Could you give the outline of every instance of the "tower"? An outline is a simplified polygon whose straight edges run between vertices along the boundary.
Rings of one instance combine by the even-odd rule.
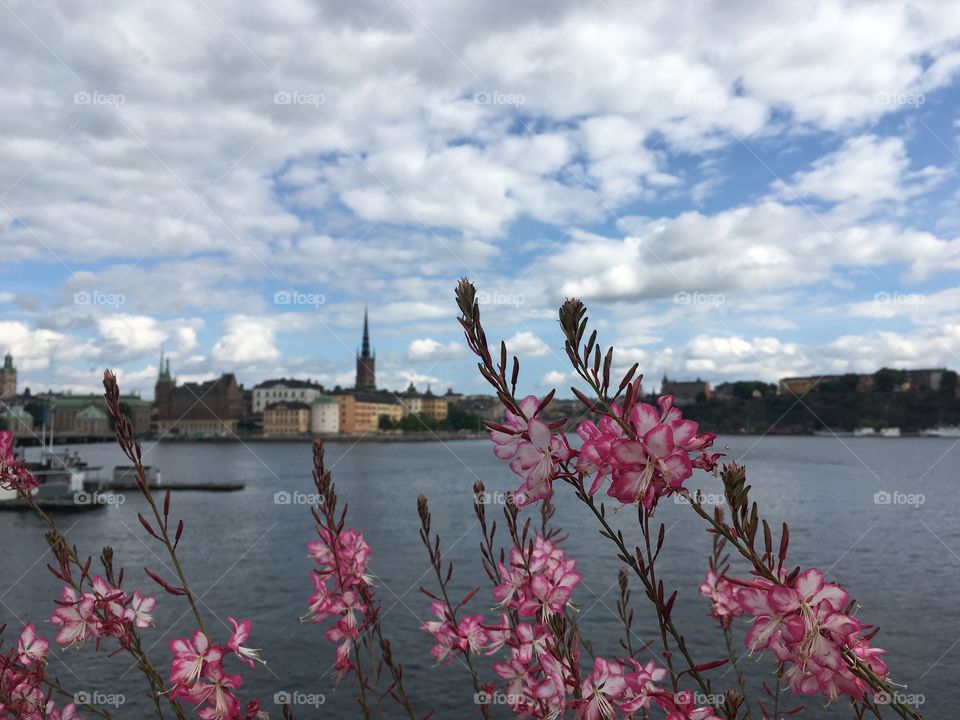
[[[173,412],[172,405],[173,390],[175,389],[175,382],[171,375],[169,357],[164,362],[163,352],[161,350],[158,378],[155,386],[155,406],[157,410],[158,417],[162,419],[170,418]]]
[[[14,397],[17,392],[17,371],[13,364],[13,356],[8,352],[5,356],[3,366],[0,370],[0,399],[6,399]]]
[[[372,390],[376,388],[375,365],[375,354],[371,353],[370,344],[368,318],[367,311],[365,307],[363,333],[361,351],[357,354],[356,361],[356,381],[355,386],[356,390]]]

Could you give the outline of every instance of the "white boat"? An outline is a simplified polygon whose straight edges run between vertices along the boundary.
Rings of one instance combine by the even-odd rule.
[[[859,437],[873,437],[877,434],[875,429],[870,427],[859,427],[854,430],[853,435]]]
[[[879,431],[879,437],[901,437],[901,432],[899,427],[891,427],[889,428],[881,428]]]
[[[941,425],[934,428],[925,429],[920,432],[921,436],[935,437],[960,438],[960,426],[945,426]]]

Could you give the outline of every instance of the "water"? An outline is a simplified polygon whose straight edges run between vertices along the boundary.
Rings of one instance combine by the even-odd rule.
[[[805,437],[725,438],[729,456],[746,462],[754,493],[768,519],[790,523],[792,563],[818,566],[862,602],[861,617],[883,628],[876,644],[887,649],[895,679],[924,696],[926,718],[950,717],[948,691],[957,685],[960,654],[960,525],[958,521],[957,440],[929,438],[886,439]],[[296,707],[296,718],[359,717],[348,683],[336,689],[332,672],[333,652],[320,627],[298,623],[311,590],[305,544],[315,537],[308,507],[276,502],[275,493],[310,493],[310,445],[304,444],[166,444],[146,447],[146,462],[158,466],[167,481],[242,481],[248,485],[242,493],[175,493],[173,513],[187,522],[180,555],[213,633],[223,642],[227,634],[226,615],[254,620],[253,646],[261,647],[270,665],[245,672],[241,698],[260,697],[269,711],[279,690],[326,696],[323,707]],[[429,602],[418,587],[435,587],[417,532],[416,497],[426,493],[447,558],[454,562],[457,593],[481,586],[470,612],[484,612],[492,603],[477,551],[480,537],[471,508],[473,482],[480,477],[493,491],[515,488],[516,480],[483,440],[448,443],[329,445],[328,458],[341,499],[349,503],[348,525],[362,528],[373,549],[371,568],[378,578],[386,632],[405,668],[408,688],[421,715],[432,707],[438,720],[476,717],[473,693],[462,665],[435,668],[428,657],[430,638],[417,627],[429,615]],[[595,522],[564,487],[559,490],[555,522],[570,534],[566,550],[577,558],[585,580],[575,594],[582,629],[600,655],[616,656],[621,629],[615,613],[617,560],[607,540],[597,535]],[[681,590],[674,615],[698,661],[724,657],[723,643],[696,588],[705,570],[710,541],[691,508],[668,502],[657,513],[669,529],[659,571],[667,586]],[[0,513],[0,545],[5,549],[1,573],[0,622],[33,621],[52,639],[52,628],[46,624],[58,584],[45,568],[48,557],[40,523],[29,514]],[[59,516],[60,527],[83,553],[97,555],[101,546],[111,545],[128,573],[127,585],[153,589],[141,571],[144,565],[170,578],[160,546],[145,535],[136,518],[147,503],[132,492],[122,505],[95,513]],[[112,715],[117,718],[145,718],[142,682],[123,655],[110,658],[87,647],[57,654],[50,667],[71,690],[123,692],[127,702]],[[158,592],[158,625],[186,634],[193,629],[184,601]],[[634,587],[635,632],[642,640],[654,639],[655,623],[639,588]],[[89,462],[111,467],[124,461],[113,445],[92,445],[79,448]],[[143,632],[156,665],[166,667],[168,636],[152,628]],[[771,678],[772,664],[765,658],[743,666],[756,685]],[[843,706],[823,710],[815,699],[799,717],[851,717]],[[632,544],[639,541],[633,514],[624,511],[614,517]],[[719,492],[717,481],[699,472],[692,483],[708,493]],[[713,671],[717,690],[732,686],[732,675]],[[889,505],[874,502],[878,492],[899,493]],[[924,496],[922,505],[897,504],[919,494]],[[389,704],[385,717],[400,717]],[[746,626],[736,625],[739,644]],[[501,707],[494,717],[510,715]]]

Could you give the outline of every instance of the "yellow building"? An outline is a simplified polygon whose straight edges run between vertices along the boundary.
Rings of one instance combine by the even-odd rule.
[[[263,413],[263,434],[269,436],[291,436],[309,433],[311,416],[310,406],[302,402],[281,402],[268,405]]]
[[[447,420],[449,400],[445,397],[434,395],[428,386],[426,393],[419,393],[411,382],[407,390],[397,397],[403,409],[403,416],[416,415],[439,421]]]
[[[403,415],[403,407],[397,402],[397,398],[389,393],[375,393],[361,393],[341,394],[336,396],[340,411],[339,432],[347,434],[359,434],[380,431],[380,418],[385,416],[395,422],[400,420]]]

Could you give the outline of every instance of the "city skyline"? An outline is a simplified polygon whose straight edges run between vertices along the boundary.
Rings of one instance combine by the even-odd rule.
[[[877,367],[960,366],[960,244],[957,123],[960,9],[948,3],[862,5],[851,3],[696,12],[682,19],[663,5],[559,3],[548,18],[531,6],[499,12],[456,4],[320,7],[293,1],[284,14],[217,3],[214,13],[184,2],[160,10],[136,1],[120,11],[93,8],[82,25],[19,1],[8,8],[19,20],[0,29],[4,59],[23,70],[0,81],[9,109],[0,157],[0,238],[5,260],[0,298],[0,351],[16,356],[22,386],[96,391],[103,367],[115,368],[123,388],[148,394],[161,346],[188,381],[234,371],[252,384],[269,377],[310,375],[327,384],[347,385],[355,371],[355,327],[367,305],[378,337],[377,373],[385,386],[426,385],[480,391],[455,318],[453,286],[465,274],[478,284],[490,330],[525,361],[522,386],[533,393],[570,385],[555,310],[566,295],[584,298],[606,343],[618,346],[623,367],[638,361],[647,376],[725,380],[866,371]]]

